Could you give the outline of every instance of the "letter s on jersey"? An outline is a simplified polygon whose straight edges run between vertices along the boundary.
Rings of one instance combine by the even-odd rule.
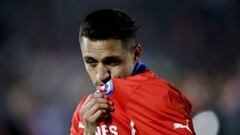
[[[117,126],[111,125],[109,128],[109,130],[112,134],[117,135],[118,135],[117,128]]]

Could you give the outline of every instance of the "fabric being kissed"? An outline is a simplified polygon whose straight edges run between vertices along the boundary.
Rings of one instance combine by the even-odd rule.
[[[109,80],[109,81],[98,89],[95,93],[96,94],[100,93],[106,96],[110,96],[113,92],[113,85],[112,80]]]

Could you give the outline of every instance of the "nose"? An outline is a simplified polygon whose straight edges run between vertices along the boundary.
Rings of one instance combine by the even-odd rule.
[[[102,85],[103,85],[108,81],[111,79],[110,73],[108,68],[105,66],[101,64],[99,64],[99,66],[97,70],[96,80],[96,84],[101,86]]]

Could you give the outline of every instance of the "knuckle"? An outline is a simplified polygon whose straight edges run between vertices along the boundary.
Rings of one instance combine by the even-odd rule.
[[[95,98],[92,99],[93,104],[96,104],[97,103],[97,99]]]
[[[80,113],[80,117],[86,118],[87,116],[86,112],[82,112],[84,113]]]
[[[80,110],[80,113],[82,116],[86,113],[86,109],[84,105]]]
[[[87,121],[88,120],[88,116],[87,118],[86,114],[84,114],[82,115],[83,119]]]
[[[101,108],[101,105],[97,104],[95,105],[97,109]]]

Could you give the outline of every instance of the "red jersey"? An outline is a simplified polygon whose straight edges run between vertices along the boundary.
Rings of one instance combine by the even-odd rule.
[[[195,135],[192,123],[191,116],[191,104],[187,98],[177,89],[166,81],[156,76],[152,71],[149,70],[142,73],[132,76],[125,78],[112,79],[114,88],[112,95],[109,96],[109,99],[113,102],[115,111],[110,112],[111,119],[99,121],[98,125],[96,129],[96,135]],[[76,109],[73,116],[71,130],[71,135],[83,135],[84,127],[80,113],[81,104],[82,105],[86,98],[85,96],[82,100]]]

